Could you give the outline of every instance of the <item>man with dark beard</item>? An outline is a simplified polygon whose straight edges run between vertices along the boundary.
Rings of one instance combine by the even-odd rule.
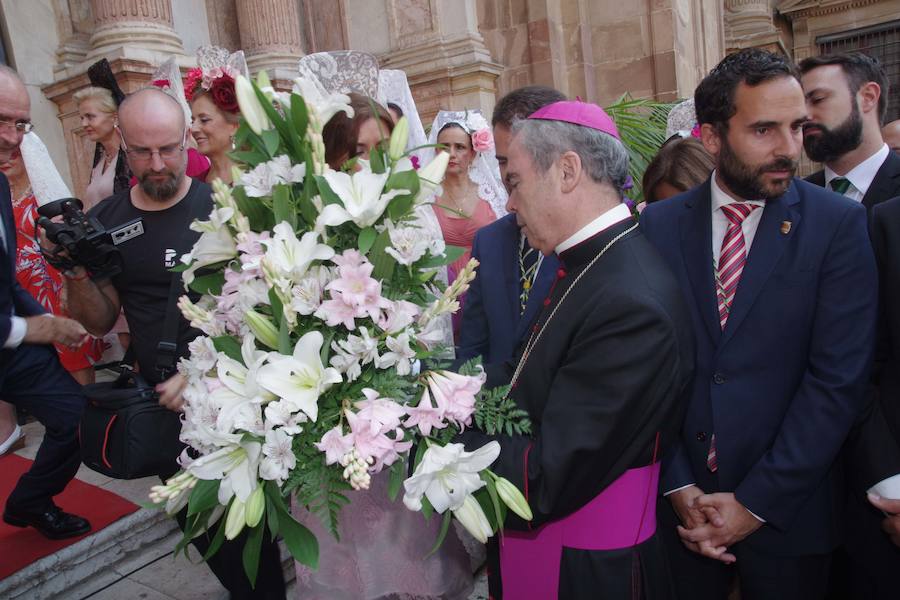
[[[804,145],[809,158],[824,163],[824,169],[806,179],[862,203],[870,214],[874,206],[900,194],[900,159],[883,140],[881,127],[887,106],[888,85],[886,76],[878,61],[863,54],[853,53],[810,57],[799,64],[810,120],[804,126]],[[882,511],[868,503],[866,492],[874,484],[900,471],[900,411],[893,396],[874,393],[849,436],[842,454],[848,473],[845,510],[846,539],[834,558],[829,592],[832,599],[861,598],[889,598],[895,595],[895,574],[900,568],[900,552],[881,529]],[[879,390],[886,356],[876,356],[872,392]],[[887,336],[887,325],[879,327],[879,335]],[[891,308],[883,304],[883,319]],[[894,277],[891,273],[882,272],[882,279]],[[879,348],[888,348],[888,343],[880,343]]]
[[[876,60],[863,54],[852,53],[810,57],[800,63],[801,79],[810,120],[804,125],[804,146],[808,157],[814,161],[824,163],[824,168],[806,179],[811,182],[861,202],[869,210],[876,204],[900,194],[900,156],[892,153],[882,137],[881,128],[887,107],[888,83],[883,69]]]
[[[79,266],[67,275],[66,283],[70,313],[93,334],[100,336],[111,330],[122,307],[131,333],[131,344],[140,374],[157,388],[161,405],[176,411],[181,410],[185,378],[175,371],[173,362],[166,368],[157,359],[166,348],[160,345],[172,279],[181,275],[172,271],[181,255],[189,251],[200,234],[188,228],[194,218],[205,218],[213,208],[210,185],[186,176],[187,156],[185,149],[188,134],[183,111],[176,100],[158,88],[145,88],[127,97],[120,105],[118,129],[131,170],[139,184],[103,200],[88,213],[110,229],[136,218],[141,220],[143,234],[119,243],[123,264],[122,272],[110,279],[94,278]],[[246,577],[242,562],[243,536],[224,543],[208,564],[232,598],[255,598],[281,600],[286,595],[278,547],[267,535],[260,550],[260,564],[255,589]],[[188,344],[199,334],[180,314],[175,358],[189,354]],[[193,540],[195,547],[204,555],[211,541],[205,534]],[[173,463],[170,471],[158,474],[163,480],[175,474],[179,466]],[[178,521],[184,527],[185,515],[182,511]],[[195,302],[200,296],[190,292]]]
[[[796,68],[783,57],[757,49],[746,49],[726,57],[699,85],[694,97],[703,146],[716,158],[716,170],[705,184],[681,195],[649,205],[641,215],[641,226],[673,270],[690,305],[697,350],[697,364],[678,447],[664,459],[659,519],[679,598],[716,599],[726,598],[736,579],[743,600],[824,598],[830,553],[839,542],[840,469],[835,458],[864,400],[875,334],[877,304],[875,263],[867,235],[865,209],[855,202],[793,177],[802,147],[802,127],[808,116]]]

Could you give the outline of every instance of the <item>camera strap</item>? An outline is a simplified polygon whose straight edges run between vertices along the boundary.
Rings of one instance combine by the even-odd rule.
[[[160,376],[160,382],[171,376],[174,371],[179,356],[178,347],[178,335],[181,316],[177,307],[178,300],[183,290],[181,272],[173,272],[169,289],[166,312],[160,341],[157,347],[156,363],[155,367]],[[208,214],[203,214],[204,203],[201,198],[195,197],[192,183],[192,189],[188,193],[191,204],[188,225],[196,219],[208,218]],[[183,251],[188,251],[193,244],[193,237],[197,234],[186,227],[183,242]]]

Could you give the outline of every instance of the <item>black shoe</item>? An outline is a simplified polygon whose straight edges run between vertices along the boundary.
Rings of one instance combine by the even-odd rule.
[[[46,511],[41,513],[23,512],[19,513],[8,508],[4,511],[3,519],[7,524],[17,527],[33,527],[46,537],[50,539],[61,539],[78,536],[88,532],[91,528],[90,523],[85,519],[76,515],[64,512],[58,506],[53,506]]]

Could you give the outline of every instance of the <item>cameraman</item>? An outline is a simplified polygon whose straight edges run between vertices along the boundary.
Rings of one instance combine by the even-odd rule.
[[[19,480],[6,502],[3,518],[6,523],[19,527],[31,526],[50,539],[59,539],[82,535],[90,530],[90,523],[81,517],[61,511],[53,502],[53,497],[63,491],[80,466],[79,444],[75,433],[86,403],[80,387],[62,367],[52,343],[57,343],[75,349],[86,340],[86,330],[76,321],[51,315],[17,283],[15,274],[16,236],[9,185],[4,175],[0,174],[0,398],[27,409],[45,428],[44,438],[31,468]],[[24,85],[13,69],[0,65],[0,162],[6,162],[21,143],[25,132],[30,129],[30,100]]]
[[[150,382],[156,384],[160,404],[172,410],[179,411],[183,403],[182,392],[186,383],[183,377],[171,370],[163,374],[157,371],[157,357],[173,274],[170,269],[178,264],[178,257],[189,250],[200,234],[189,230],[192,214],[210,214],[213,205],[210,186],[185,175],[187,161],[185,147],[188,133],[182,110],[177,101],[158,88],[145,88],[127,97],[118,108],[119,132],[131,171],[138,180],[138,185],[105,199],[89,212],[109,229],[138,217],[143,223],[143,234],[118,244],[123,264],[121,273],[109,279],[94,278],[82,267],[73,268],[66,276],[70,312],[94,335],[103,335],[112,328],[122,306],[132,336],[131,340],[140,373]],[[224,544],[207,563],[234,598],[284,598],[285,590],[278,547],[267,535],[261,551],[260,567],[255,590],[250,587],[242,565],[242,538]],[[199,333],[179,314],[177,354],[184,357],[189,342]],[[202,554],[211,540],[204,534],[193,541]],[[177,465],[173,464],[171,472],[159,474],[164,479],[176,473]],[[178,520],[184,524],[183,511]]]

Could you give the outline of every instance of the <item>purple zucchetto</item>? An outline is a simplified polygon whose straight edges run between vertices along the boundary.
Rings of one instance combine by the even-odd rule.
[[[608,134],[621,141],[615,122],[602,108],[594,104],[575,100],[577,101],[559,101],[548,105],[539,109],[527,118],[566,122],[594,129]]]

